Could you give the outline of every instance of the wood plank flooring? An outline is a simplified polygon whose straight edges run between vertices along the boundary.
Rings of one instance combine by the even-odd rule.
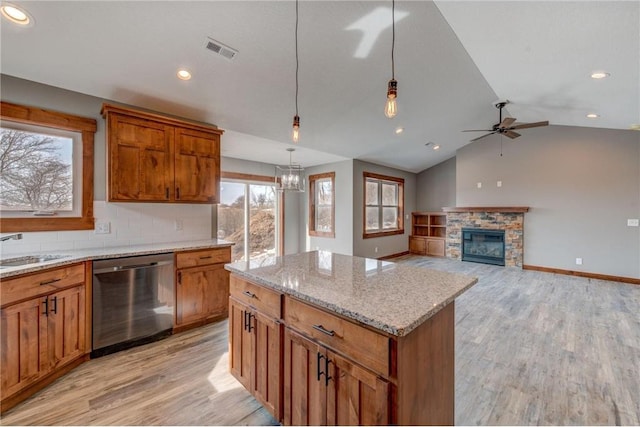
[[[456,424],[471,425],[640,425],[640,286],[613,282],[409,255],[395,261],[478,276],[480,282],[456,300]],[[89,361],[21,404],[1,415],[0,425],[270,425],[276,422],[228,372],[227,321],[172,336],[162,341]]]

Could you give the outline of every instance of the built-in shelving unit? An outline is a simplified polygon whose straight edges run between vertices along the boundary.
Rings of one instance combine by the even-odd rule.
[[[445,257],[446,221],[446,214],[442,212],[412,212],[412,232],[409,238],[409,251],[415,254]]]

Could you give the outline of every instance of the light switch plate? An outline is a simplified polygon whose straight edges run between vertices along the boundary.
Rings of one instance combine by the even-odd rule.
[[[582,265],[583,263],[583,259],[581,258],[576,258],[576,265]]]
[[[502,181],[498,180],[500,181],[497,181],[497,187],[502,187]]]
[[[175,231],[182,231],[183,229],[184,223],[183,225],[183,220],[179,219],[176,219],[174,223],[174,227]]]
[[[632,227],[639,227],[640,225],[640,220],[638,219],[627,219],[627,226]]]
[[[482,184],[481,182],[477,182],[477,187],[478,189],[482,188]]]

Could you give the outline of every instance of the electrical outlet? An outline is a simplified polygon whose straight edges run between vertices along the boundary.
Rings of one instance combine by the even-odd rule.
[[[482,182],[477,182],[477,187],[478,189],[482,188]]]
[[[640,220],[638,219],[627,219],[627,226],[632,227],[639,227],[640,225]]]
[[[576,258],[576,265],[582,265],[583,263],[583,259],[581,258]]]
[[[497,187],[502,187],[502,181],[498,180],[500,181],[497,181]]]
[[[110,234],[110,222],[96,222],[95,227],[94,233],[97,234]]]
[[[175,231],[182,231],[183,229],[184,223],[183,225],[183,220],[179,219],[176,219],[174,223],[174,227]]]

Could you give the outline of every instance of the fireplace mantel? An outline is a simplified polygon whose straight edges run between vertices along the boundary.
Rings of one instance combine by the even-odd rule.
[[[505,206],[500,207],[443,207],[442,210],[447,213],[452,212],[488,212],[511,213],[524,213],[529,211],[529,207],[521,207]]]

